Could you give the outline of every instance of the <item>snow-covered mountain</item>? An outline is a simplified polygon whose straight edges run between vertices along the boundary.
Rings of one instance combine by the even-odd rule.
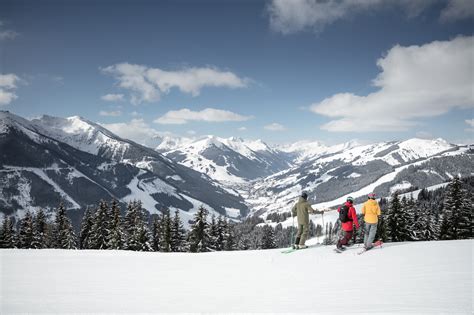
[[[467,146],[461,147],[440,139],[431,140],[414,138],[403,141],[395,141],[365,144],[355,141],[329,146],[317,141],[300,141],[289,145],[269,146],[261,141],[251,141],[235,138],[224,139],[213,136],[209,136],[193,141],[186,139],[171,139],[162,147],[173,147],[168,151],[164,150],[164,154],[175,161],[208,175],[244,198],[252,212],[265,216],[269,212],[286,211],[303,189],[308,191],[317,207],[328,207],[339,204],[348,196],[361,197],[374,190],[379,196],[388,196],[395,190],[408,190],[436,185],[448,181],[453,175],[471,176],[474,163],[471,152]]]
[[[254,212],[263,216],[271,212],[288,211],[290,207],[303,190],[307,191],[316,207],[325,208],[340,204],[350,195],[356,198],[365,196],[370,192],[374,192],[380,196],[389,196],[394,190],[407,190],[426,187],[446,182],[456,175],[465,176],[473,176],[474,158],[471,150],[466,146],[459,146],[451,144],[442,139],[429,140],[417,139],[410,139],[405,141],[385,142],[368,145],[358,145],[354,143],[350,143],[329,147],[316,143],[310,143],[305,151],[301,145],[283,148],[286,152],[295,155],[295,165],[287,170],[275,174],[255,183],[250,187],[246,200]]]
[[[317,207],[328,207],[339,204],[349,195],[357,198],[373,191],[380,196],[387,196],[395,190],[407,191],[444,183],[455,175],[472,176],[474,167],[473,151],[466,146],[453,145],[442,139],[429,140],[413,139],[362,145],[354,141],[331,146],[317,142],[301,141],[291,145],[271,147],[260,140],[251,141],[238,138],[223,138],[208,136],[199,139],[164,137],[158,147],[150,148],[119,137],[102,126],[77,116],[66,118],[44,116],[30,121],[7,112],[0,112],[0,208],[2,212],[20,214],[23,210],[40,207],[53,208],[63,199],[69,208],[81,209],[102,199],[116,198],[124,202],[141,199],[146,209],[153,213],[164,207],[180,209],[185,221],[191,218],[196,208],[203,204],[213,211],[237,218],[256,213],[263,216],[271,212],[287,210],[303,189],[309,193]]]
[[[30,121],[10,113],[1,111],[0,119],[0,209],[7,214],[21,214],[22,211],[39,207],[50,209],[56,207],[62,199],[69,209],[83,209],[89,205],[94,205],[101,199],[108,200],[115,198],[123,202],[140,198],[145,209],[151,213],[155,213],[165,207],[179,209],[186,222],[192,217],[192,213],[202,204],[212,211],[235,217],[244,216],[249,211],[242,198],[223,189],[209,177],[170,160],[154,150],[119,137],[96,124],[79,117],[61,118],[46,116]]]
[[[191,142],[182,140],[168,141],[163,147],[167,146],[170,147],[170,142],[174,144],[179,142],[181,144],[170,150],[163,153],[168,157],[179,163],[209,176],[214,179],[223,183],[242,184],[258,178],[265,177],[288,168],[290,164],[286,158],[278,151],[273,149],[261,140],[251,141],[233,137],[225,139],[213,136],[208,136]]]

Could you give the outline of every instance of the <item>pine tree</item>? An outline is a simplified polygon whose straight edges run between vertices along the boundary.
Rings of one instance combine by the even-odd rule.
[[[432,210],[426,206],[422,206],[421,210],[421,214],[424,218],[420,221],[424,222],[424,228],[423,226],[420,235],[421,233],[421,239],[425,241],[427,241],[436,240],[438,235],[439,235],[439,225],[434,214]]]
[[[251,247],[251,242],[249,238],[245,236],[239,240],[238,247],[239,250],[249,250]]]
[[[34,234],[34,228],[33,217],[30,211],[28,210],[25,215],[25,216],[20,222],[19,234],[18,241],[18,248],[28,249],[29,248],[33,248]]]
[[[152,247],[154,251],[160,251],[161,247],[160,245],[161,243],[161,221],[159,217],[157,216],[156,215],[153,219],[152,226]]]
[[[49,246],[48,235],[48,225],[45,213],[41,208],[37,213],[34,219],[34,231],[33,242],[32,247],[38,249],[46,248]]]
[[[424,236],[423,231],[424,233],[424,229],[426,226],[426,217],[424,217],[424,215],[425,209],[422,209],[417,206],[412,216],[413,220],[410,225],[410,239],[413,241],[418,241],[423,240]]]
[[[64,249],[77,249],[77,238],[72,225],[71,220],[67,217],[66,223],[64,239],[64,241],[62,245]]]
[[[72,224],[70,220],[66,215],[66,211],[62,202],[59,207],[57,212],[53,229],[54,232],[53,237],[53,244],[55,248],[62,249],[76,249],[76,236],[73,229]]]
[[[92,249],[91,239],[92,229],[94,222],[94,217],[91,210],[87,208],[83,216],[81,226],[79,241],[79,248],[82,249]]]
[[[138,234],[138,242],[139,248],[138,246],[138,251],[153,251],[153,247],[152,247],[150,234],[148,229],[146,225],[145,224],[141,224],[138,228],[137,232]]]
[[[162,209],[161,221],[160,219],[161,223],[160,251],[165,252],[170,252],[171,250],[171,222],[170,213],[169,209],[164,209],[163,211]]]
[[[177,210],[176,209],[174,217],[172,221],[171,230],[171,238],[170,247],[172,252],[180,252],[185,251],[185,230],[182,222],[179,215],[179,211]]]
[[[92,249],[108,249],[108,243],[110,231],[110,224],[109,209],[107,203],[103,201],[101,201],[93,219],[93,223],[91,232],[91,236],[90,240]]]
[[[16,231],[15,231],[13,222],[10,217],[4,215],[2,226],[0,234],[0,248],[14,248],[16,243],[15,238]]]
[[[223,223],[224,239],[224,247],[223,249],[227,251],[231,251],[236,249],[236,242],[233,227],[224,217]],[[275,241],[275,237],[274,235],[274,239]],[[276,243],[275,246],[276,248]]]
[[[264,249],[269,249],[276,248],[275,237],[273,227],[269,226],[270,225],[267,225],[263,226],[263,232],[261,244],[261,248]]]
[[[408,219],[406,214],[405,209],[402,205],[399,198],[398,193],[394,193],[390,202],[389,209],[386,216],[386,221],[385,221],[388,240],[394,242],[401,242],[406,240],[409,238],[408,223]]]
[[[209,239],[209,235],[207,234],[208,228],[207,218],[208,212],[202,205],[195,215],[193,224],[189,235],[190,251],[193,252],[203,252],[208,251]]]
[[[223,249],[224,245],[223,242],[219,244],[218,242],[219,234],[219,229],[220,227],[216,221],[216,219],[214,213],[211,217],[211,221],[208,225],[208,229],[207,233],[209,236],[209,249],[214,251],[218,251]]]
[[[443,227],[442,229],[445,234],[442,238],[446,239],[466,239],[472,237],[472,223],[471,198],[462,187],[460,179],[458,177],[454,177],[450,184],[448,185],[444,204],[444,212]]]
[[[113,199],[110,214],[110,223],[109,228],[110,228],[108,236],[107,245],[109,249],[117,250],[124,249],[125,246],[124,241],[125,238],[123,229],[122,224],[121,210],[119,205],[117,201]]]
[[[412,241],[417,239],[413,238],[416,236],[415,229],[415,225],[418,220],[420,213],[419,213],[412,195],[411,194],[410,198],[403,197],[401,204],[403,209],[402,214],[405,218],[406,225],[405,234],[403,237],[404,241]]]
[[[138,236],[138,216],[137,212],[136,201],[128,203],[125,217],[124,224],[126,249],[131,250],[138,250],[139,246],[138,239],[137,234]]]
[[[216,243],[217,250],[224,250],[225,246],[226,238],[226,234],[227,224],[222,216],[219,216],[217,222],[217,236],[215,241]]]
[[[129,202],[125,218],[126,249],[130,250],[139,251],[153,251],[153,248],[151,239],[147,224],[145,224],[144,219],[144,214],[141,206],[141,202],[137,201]]]

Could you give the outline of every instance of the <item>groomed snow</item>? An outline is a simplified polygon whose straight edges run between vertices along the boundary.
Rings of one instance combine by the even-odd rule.
[[[362,255],[356,255],[357,247],[337,255],[331,247],[316,247],[289,254],[280,253],[281,249],[261,251],[231,252],[219,252],[199,254],[179,253],[144,253],[121,251],[11,250],[0,250],[1,274],[1,313],[118,313],[211,312],[326,313],[350,313],[473,314],[472,279],[472,240],[386,244],[382,249],[375,249]]]

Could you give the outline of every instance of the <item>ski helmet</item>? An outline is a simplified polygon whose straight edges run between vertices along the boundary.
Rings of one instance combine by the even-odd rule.
[[[306,201],[308,197],[308,196],[306,192],[302,192],[301,197],[305,199]]]
[[[347,198],[347,202],[353,203],[354,199],[354,198],[350,196],[348,197]]]
[[[369,193],[368,196],[369,199],[375,199],[376,197],[375,193]]]

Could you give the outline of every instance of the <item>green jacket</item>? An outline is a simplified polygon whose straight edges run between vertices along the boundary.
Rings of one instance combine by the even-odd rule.
[[[307,202],[304,198],[300,197],[298,201],[294,206],[292,209],[292,213],[293,217],[297,216],[298,225],[308,225],[309,223],[309,213],[322,213],[322,211],[317,211],[312,208],[308,201]]]

